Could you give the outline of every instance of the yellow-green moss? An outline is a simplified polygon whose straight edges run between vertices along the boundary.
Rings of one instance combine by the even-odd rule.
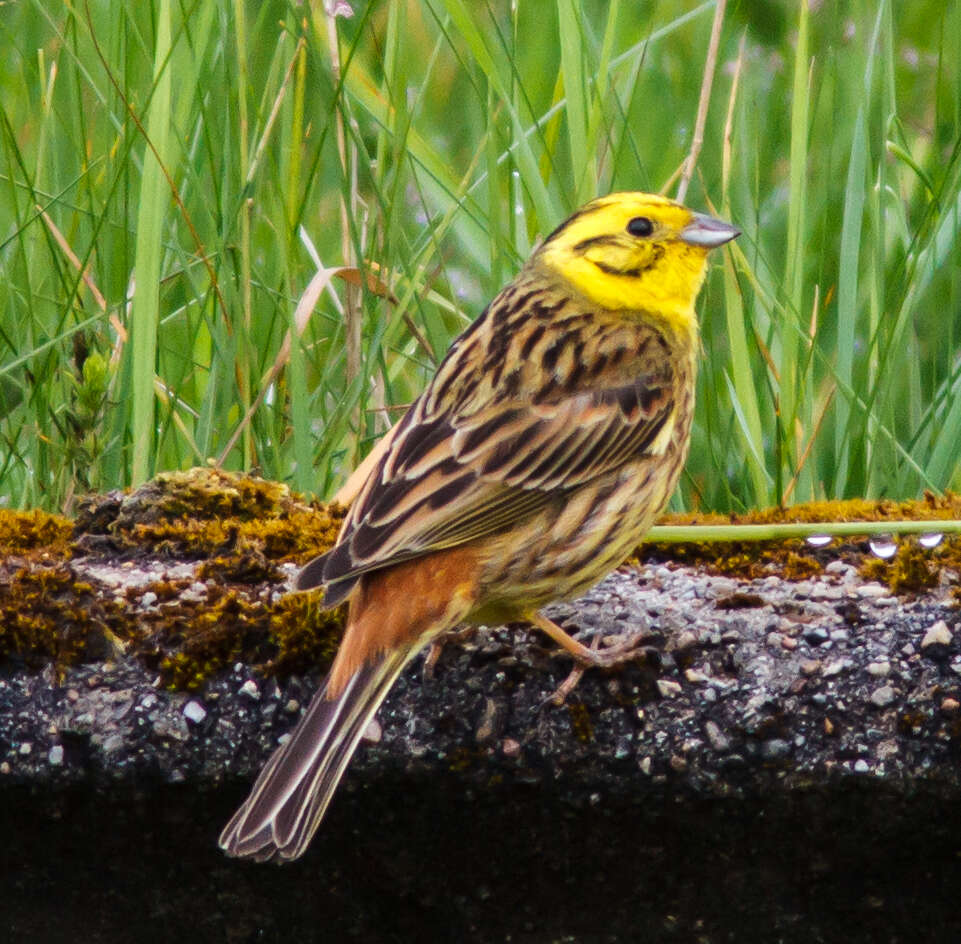
[[[806,552],[804,542],[792,539],[783,541],[747,542],[677,542],[666,543],[647,542],[638,547],[629,563],[666,560],[685,564],[706,566],[716,573],[747,579],[757,579],[776,572],[786,579],[803,579],[823,571],[823,565],[812,553]]]
[[[876,557],[866,557],[860,569],[861,575],[867,579],[886,583],[894,593],[906,593],[919,592],[934,586],[938,580],[939,565],[943,555],[925,549],[913,542],[906,542],[901,544],[895,556],[889,560],[883,560]]]
[[[840,501],[816,501],[790,506],[761,509],[742,514],[706,514],[691,512],[667,514],[657,524],[674,525],[703,524],[742,524],[803,523],[841,521],[924,520],[961,519],[961,495],[949,492],[939,496],[926,491],[923,498],[900,501],[855,499]]]
[[[346,614],[346,605],[328,611],[322,607],[322,592],[313,592],[289,594],[282,597],[273,605],[269,620],[270,641],[276,648],[276,654],[267,667],[270,672],[283,675],[311,668],[327,669],[333,660],[342,637]]]
[[[9,581],[0,582],[0,659],[13,656],[22,658],[28,664],[37,666],[52,660],[58,670],[86,658],[101,657],[112,654],[124,622],[121,604],[97,592],[90,583],[77,580],[72,569],[66,563],[53,566],[24,566],[13,573]]]
[[[790,539],[785,541],[739,542],[644,543],[636,549],[633,561],[668,560],[705,566],[716,572],[752,580],[773,573],[787,579],[804,579],[822,572],[825,560],[845,556],[859,562],[867,550],[867,540],[838,542],[817,551],[801,540]],[[664,516],[658,523],[668,525],[764,524],[848,521],[929,520],[961,519],[961,496],[950,492],[940,496],[927,492],[922,499],[901,501],[883,500],[874,501],[860,500],[811,502],[786,508],[769,508],[738,515],[683,513]],[[918,546],[914,538],[904,537],[896,560],[889,563],[872,557],[864,558],[861,574],[886,583],[897,593],[916,592],[934,585],[943,566],[961,573],[961,540],[949,537],[935,554]]]
[[[119,550],[197,558],[217,556],[226,567],[225,556],[247,557],[252,552],[261,552],[274,563],[289,561],[301,563],[335,543],[345,510],[336,504],[308,503],[290,493],[286,485],[206,467],[161,475],[133,492],[118,498],[115,494],[84,499],[78,515],[78,531],[107,535]]]
[[[40,511],[13,511],[0,509],[0,556],[16,555],[36,560],[42,554],[47,560],[62,559],[69,557],[73,526],[72,522],[65,518]]]
[[[115,640],[158,670],[166,686],[195,690],[213,675],[239,659],[281,674],[328,668],[342,633],[344,610],[323,611],[318,594],[271,594],[269,588],[283,581],[278,564],[289,560],[299,564],[331,547],[339,531],[344,509],[301,501],[283,485],[233,473],[205,468],[161,475],[134,492],[96,497],[83,503],[75,536],[88,553],[93,535],[95,552],[110,556],[203,559],[193,578],[133,585],[117,598],[75,579],[69,568],[38,567],[35,562],[56,553],[67,556],[74,527],[69,521],[42,514],[0,512],[0,552],[18,560],[10,580],[0,580],[0,658],[14,654],[39,664],[51,658],[63,667],[91,655],[91,638]],[[185,592],[198,581],[203,582],[204,594]],[[142,605],[146,594],[151,594],[152,605]]]
[[[206,600],[198,604],[173,604],[137,642],[137,652],[158,669],[165,685],[173,689],[198,690],[209,678],[238,661],[255,665],[267,674],[285,675],[313,670],[327,671],[336,651],[343,631],[344,609],[323,610],[318,593],[282,595],[272,602],[251,598],[240,589],[208,582]]]

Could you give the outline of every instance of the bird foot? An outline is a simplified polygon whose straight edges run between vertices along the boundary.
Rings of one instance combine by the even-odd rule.
[[[649,649],[644,643],[643,633],[600,648],[602,636],[594,635],[590,647],[584,647],[574,655],[575,666],[567,677],[555,691],[543,701],[541,707],[551,704],[556,707],[563,706],[567,698],[575,689],[589,668],[613,668],[636,660],[640,657],[647,661]]]

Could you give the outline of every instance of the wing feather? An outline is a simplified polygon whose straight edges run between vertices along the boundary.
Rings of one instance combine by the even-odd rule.
[[[522,396],[512,389],[482,388],[491,371],[483,372],[476,351],[470,359],[456,343],[434,382],[404,416],[390,445],[348,514],[338,544],[300,585],[315,585],[321,572],[331,601],[344,598],[361,573],[501,532],[538,513],[550,502],[563,502],[582,485],[653,454],[672,424],[674,379],[659,336],[649,329],[650,336],[639,340],[635,349],[654,348],[654,354],[634,359],[634,376],[623,356],[623,339],[613,354],[599,351],[594,364],[581,362],[566,387],[551,375],[541,390]],[[456,377],[461,387],[441,398],[434,389],[440,382],[449,388]]]

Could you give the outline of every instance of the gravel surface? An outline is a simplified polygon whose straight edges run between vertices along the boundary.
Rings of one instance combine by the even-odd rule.
[[[82,926],[85,941],[190,940],[763,941],[957,941],[961,836],[961,628],[946,585],[916,598],[899,598],[837,559],[818,578],[739,580],[668,564],[617,572],[580,601],[547,610],[563,626],[611,641],[641,632],[648,651],[643,663],[586,675],[562,708],[544,703],[572,667],[549,641],[520,626],[483,631],[449,642],[427,679],[420,661],[399,681],[362,745],[313,847],[301,863],[280,870],[226,860],[213,848],[218,830],[265,759],[298,718],[315,687],[315,679],[265,680],[240,663],[195,694],[166,692],[144,666],[129,658],[79,666],[56,678],[53,672],[0,669],[0,828],[7,837],[0,908],[16,940],[66,940]],[[78,574],[107,587],[143,578],[144,565],[116,570],[79,561]],[[146,566],[151,581],[165,565]]]

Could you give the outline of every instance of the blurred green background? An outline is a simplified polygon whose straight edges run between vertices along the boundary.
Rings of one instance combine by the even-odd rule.
[[[532,246],[582,201],[615,188],[677,192],[678,170],[691,150],[706,69],[713,77],[701,148],[685,201],[736,221],[745,235],[716,260],[701,300],[704,352],[691,460],[673,507],[730,510],[825,497],[906,497],[959,484],[961,289],[961,3],[732,1],[724,12],[716,61],[707,69],[716,3],[420,0],[320,4],[21,0],[0,5],[0,485],[0,505],[69,510],[78,494],[140,482],[157,471],[216,461],[231,469],[253,469],[321,496],[330,494],[424,384],[449,342],[516,271]]]

